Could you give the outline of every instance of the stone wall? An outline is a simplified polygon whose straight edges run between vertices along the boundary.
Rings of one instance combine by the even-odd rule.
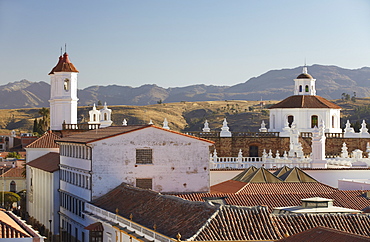
[[[250,146],[258,146],[258,156],[261,157],[264,148],[267,152],[271,149],[274,155],[278,149],[281,155],[282,155],[284,151],[289,151],[289,145],[290,139],[287,137],[204,137],[204,138],[215,142],[215,145],[210,148],[211,154],[215,148],[219,157],[234,157],[238,156],[239,149],[241,149],[244,157],[250,157]],[[361,149],[365,154],[367,142],[370,142],[370,138],[340,138],[336,137],[334,138],[326,138],[326,155],[340,155],[343,142],[347,144],[349,154],[356,149]],[[302,145],[304,154],[311,154],[311,138],[307,137],[300,137],[299,140]]]

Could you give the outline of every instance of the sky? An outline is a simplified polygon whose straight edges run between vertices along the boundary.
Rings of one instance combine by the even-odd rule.
[[[301,66],[306,62],[308,66],[315,64],[332,65],[353,69],[370,66],[370,0],[312,0],[308,1],[288,0],[262,0],[258,1],[242,0],[109,0],[105,1],[85,0],[42,1],[38,0],[0,0],[0,85],[24,79],[31,81],[50,81],[48,74],[56,64],[62,47],[67,46],[67,52],[72,62],[79,71],[78,84],[80,88],[96,85],[104,86],[113,84],[136,87],[146,84],[155,84],[162,87],[179,87],[198,84],[230,86],[247,81],[268,71]]]

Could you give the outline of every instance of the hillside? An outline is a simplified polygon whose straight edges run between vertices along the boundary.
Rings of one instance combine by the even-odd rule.
[[[110,105],[136,105],[140,106],[157,104],[162,102],[167,103],[179,102],[184,101],[188,102],[211,101],[236,100],[281,100],[293,94],[294,79],[302,72],[302,67],[292,68],[294,69],[271,70],[257,77],[252,78],[245,82],[232,86],[195,85],[184,87],[163,88],[156,85],[143,85],[139,87],[121,86],[117,85],[99,86],[93,86],[82,89],[78,91],[79,105],[85,106],[100,102],[106,102]],[[317,94],[328,99],[340,99],[343,92],[352,95],[355,91],[358,97],[370,97],[370,67],[365,67],[360,69],[352,70],[342,68],[334,66],[313,65],[308,68],[309,73],[317,80],[316,84]],[[0,108],[18,108],[49,107],[48,100],[50,96],[50,85],[45,82],[32,82],[25,80],[19,81],[0,86]]]
[[[127,120],[129,124],[145,124],[152,120],[155,125],[162,126],[164,118],[167,118],[170,128],[177,131],[201,131],[205,120],[207,119],[210,125],[211,130],[219,131],[222,125],[222,121],[226,117],[231,131],[246,131],[257,132],[260,127],[261,120],[264,120],[269,128],[269,124],[268,116],[269,112],[267,108],[278,101],[266,101],[265,105],[261,106],[259,101],[207,101],[205,102],[187,102],[167,103],[143,106],[109,106],[112,110],[112,115],[113,125],[117,126],[122,125],[123,118]],[[0,113],[0,134],[8,133],[13,129],[19,131],[28,132],[32,130],[33,122],[35,118],[39,118],[38,108],[31,108],[29,109],[3,109]],[[370,98],[357,98],[355,102],[351,101],[337,100],[332,101],[342,107],[342,119],[341,126],[344,127],[344,124],[348,118],[352,124],[361,123],[364,118],[370,125]],[[78,107],[78,116],[80,122],[88,122],[88,112],[92,106]]]

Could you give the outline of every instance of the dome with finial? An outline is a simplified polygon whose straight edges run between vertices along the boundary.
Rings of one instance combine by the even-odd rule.
[[[79,72],[76,68],[71,62],[67,53],[65,52],[64,54],[59,57],[59,60],[57,64],[51,71],[49,74],[50,75],[55,73],[56,72]]]
[[[308,75],[307,68],[305,65],[303,68],[303,73],[299,75],[296,79],[313,79],[313,78],[309,73]]]

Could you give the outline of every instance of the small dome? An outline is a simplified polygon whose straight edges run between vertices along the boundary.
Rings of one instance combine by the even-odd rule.
[[[299,75],[296,79],[313,79],[313,78],[310,74],[306,73],[303,73]]]

